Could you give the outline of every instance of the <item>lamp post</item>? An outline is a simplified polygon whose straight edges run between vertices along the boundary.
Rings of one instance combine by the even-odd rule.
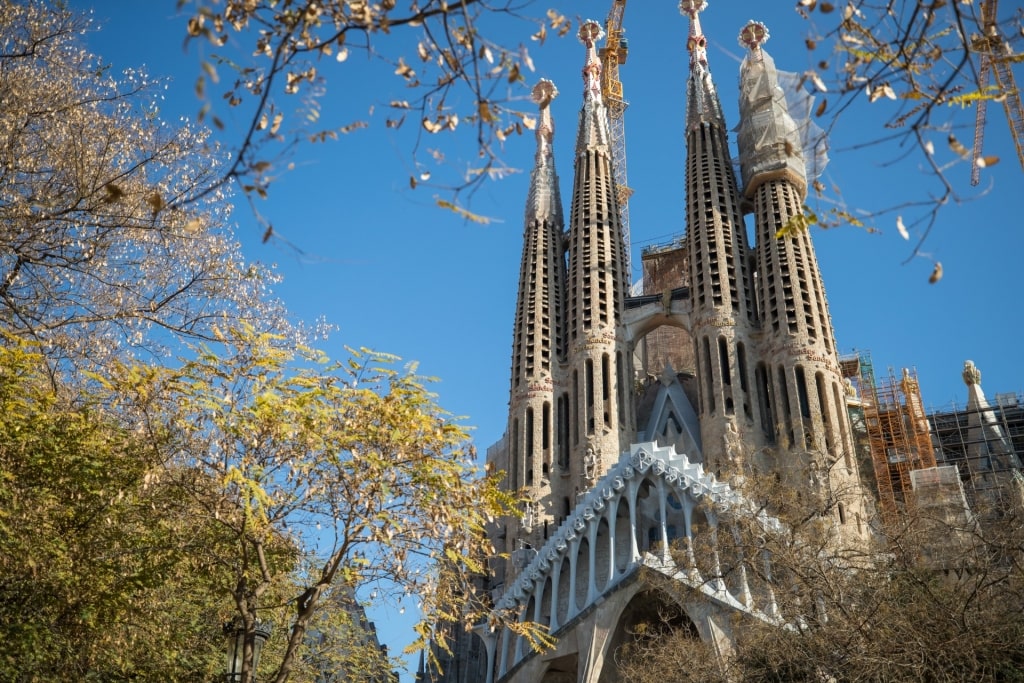
[[[241,618],[236,616],[233,620],[224,625],[224,632],[226,637],[227,671],[225,678],[225,683],[242,683],[242,676],[244,656],[244,647],[246,634],[244,624]],[[255,624],[252,663],[253,681],[255,681],[255,672],[259,662],[262,647],[272,633],[272,622],[262,622],[257,619]]]

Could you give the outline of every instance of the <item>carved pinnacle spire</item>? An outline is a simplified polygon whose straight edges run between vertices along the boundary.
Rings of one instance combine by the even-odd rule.
[[[602,64],[597,54],[596,43],[604,37],[604,32],[599,23],[593,20],[588,20],[581,25],[578,35],[580,41],[586,46],[587,52],[586,62],[582,72],[585,86],[584,95],[585,101],[601,101],[601,76]]]
[[[690,18],[690,29],[687,47],[690,57],[691,72],[698,64],[707,67],[706,40],[703,34],[698,14],[707,8],[707,0],[680,0],[679,6],[680,12]]]
[[[680,13],[690,18],[690,30],[687,43],[687,49],[690,55],[690,75],[687,86],[687,131],[703,123],[712,123],[725,130],[724,118],[714,85],[712,81],[707,56],[707,41],[702,30],[699,15],[707,6],[707,0],[680,0],[679,7]]]
[[[581,25],[578,35],[579,39],[586,47],[586,61],[583,69],[584,91],[584,101],[577,140],[576,153],[580,154],[587,149],[603,148],[607,153],[609,141],[607,111],[603,101],[601,87],[601,77],[602,65],[597,53],[596,43],[604,37],[604,32],[600,24],[593,20],[588,20]]]
[[[553,149],[554,124],[550,109],[551,102],[559,93],[553,82],[543,78],[532,89],[532,98],[539,108],[539,120],[536,131],[537,148],[535,158],[535,165],[532,173],[527,205],[526,222],[536,219],[554,218],[560,224],[562,216],[561,202],[559,198],[558,181],[554,166]]]
[[[531,94],[531,100],[539,106],[539,120],[536,132],[537,146],[536,161],[538,165],[544,163],[551,157],[554,126],[550,110],[550,104],[559,93],[553,82],[547,79],[541,79],[534,87]]]

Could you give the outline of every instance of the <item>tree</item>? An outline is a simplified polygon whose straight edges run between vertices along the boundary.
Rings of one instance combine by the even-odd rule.
[[[245,110],[244,125],[233,161],[223,179],[238,179],[246,194],[264,196],[272,179],[283,171],[277,155],[296,144],[325,141],[370,125],[368,119],[351,120],[340,126],[323,126],[317,98],[328,85],[323,66],[328,60],[355,69],[352,53],[363,53],[372,61],[380,60],[408,90],[409,97],[390,101],[384,124],[389,129],[416,126],[410,185],[433,184],[451,192],[437,203],[471,218],[483,220],[454,203],[460,192],[508,172],[500,158],[500,142],[535,125],[532,117],[513,106],[513,99],[526,95],[524,74],[534,67],[524,42],[508,46],[494,40],[496,23],[517,20],[524,26],[523,37],[543,42],[549,33],[564,35],[571,30],[571,21],[553,9],[544,18],[521,14],[528,2],[468,0],[400,3],[390,0],[378,3],[342,0],[237,1],[179,0],[179,6],[190,5],[189,36],[205,40],[216,50],[203,63],[196,89],[206,100],[201,111],[219,127],[224,125],[212,103],[211,90],[222,96],[228,107]],[[474,132],[476,157],[471,166],[444,173],[444,154],[426,141],[432,136],[468,127]],[[372,112],[373,101],[364,107]]]
[[[223,650],[219,630],[228,608],[218,591],[222,570],[210,562],[211,550],[226,541],[220,528],[201,515],[180,492],[161,481],[159,465],[150,444],[124,429],[99,398],[52,386],[43,356],[9,338],[0,348],[0,630],[5,646],[0,661],[0,678],[11,681],[76,680],[82,681],[210,679],[223,668]]]
[[[936,499],[927,504],[912,500],[898,522],[885,529],[884,544],[871,551],[836,548],[817,515],[782,513],[786,523],[777,533],[767,533],[763,526],[735,520],[738,531],[726,555],[758,558],[768,551],[776,617],[739,619],[734,624],[737,642],[734,656],[723,662],[703,643],[676,631],[665,638],[643,633],[620,654],[629,683],[673,680],[754,681],[901,681],[1020,680],[1024,673],[1024,618],[1019,610],[1024,593],[1024,575],[1020,492],[1015,504],[968,513],[962,498]],[[746,567],[764,586],[769,581],[764,569],[752,562]],[[666,580],[661,587],[670,594],[680,589]],[[700,665],[683,666],[682,657],[694,658]],[[723,574],[738,568],[725,565]]]
[[[95,368],[122,354],[165,357],[177,339],[213,338],[213,328],[229,329],[229,321],[240,317],[261,328],[286,329],[281,309],[263,294],[276,277],[262,267],[245,263],[226,225],[229,209],[224,192],[211,190],[221,172],[217,159],[222,156],[208,141],[208,132],[190,125],[171,126],[159,119],[158,82],[135,70],[116,76],[82,45],[80,36],[91,24],[59,3],[4,3],[0,10],[0,86],[3,111],[0,123],[0,321],[6,329],[39,342],[51,360]]]
[[[483,569],[472,559],[493,554],[484,532],[486,522],[513,509],[515,501],[498,489],[497,476],[479,473],[465,429],[443,412],[412,368],[394,370],[392,356],[354,351],[346,364],[332,364],[321,354],[306,348],[285,351],[271,335],[241,329],[220,346],[200,346],[177,370],[116,366],[107,385],[118,394],[133,398],[125,407],[155,442],[168,441],[165,477],[222,527],[231,547],[219,547],[217,562],[231,578],[221,588],[231,600],[248,634],[245,676],[250,674],[256,621],[270,619],[285,626],[283,652],[261,679],[282,683],[308,662],[308,640],[326,631],[313,620],[321,610],[342,605],[341,614],[353,614],[372,588],[380,597],[413,596],[422,608],[418,646],[425,645],[435,622],[457,620],[468,624],[484,613],[484,597],[477,595],[468,575]],[[283,601],[272,594],[293,579],[300,587]]]

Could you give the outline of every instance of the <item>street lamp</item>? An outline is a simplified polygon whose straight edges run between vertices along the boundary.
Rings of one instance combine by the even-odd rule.
[[[225,624],[224,631],[227,641],[227,672],[225,678],[226,683],[241,683],[243,666],[245,636],[246,636],[244,624],[241,618],[236,616],[232,621]],[[272,630],[272,622],[262,622],[257,619],[255,625],[252,667],[254,681],[255,673],[260,657],[262,647],[271,634]]]

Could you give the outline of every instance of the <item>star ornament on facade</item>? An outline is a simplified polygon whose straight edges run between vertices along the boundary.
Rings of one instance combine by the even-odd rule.
[[[769,31],[764,23],[752,20],[739,32],[738,41],[741,46],[753,51],[761,47],[770,37]]]

